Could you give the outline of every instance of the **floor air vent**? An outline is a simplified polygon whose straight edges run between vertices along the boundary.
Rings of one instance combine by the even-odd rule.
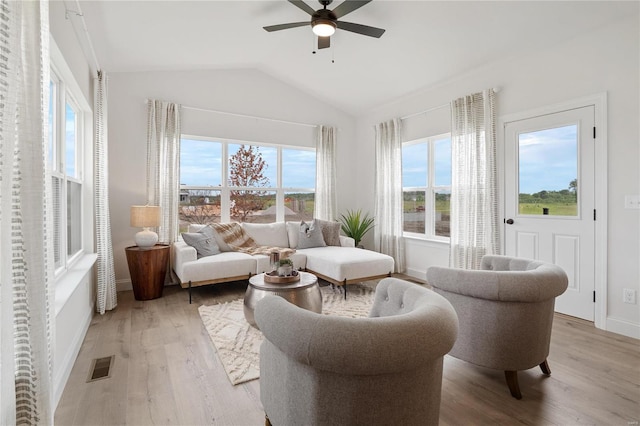
[[[111,369],[115,356],[116,355],[112,355],[112,356],[94,359],[92,363],[89,376],[87,382],[90,382],[102,379],[109,378],[111,374]]]

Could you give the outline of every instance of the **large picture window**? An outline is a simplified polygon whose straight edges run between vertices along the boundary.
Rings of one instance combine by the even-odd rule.
[[[409,236],[414,236],[442,240],[448,239],[450,234],[451,159],[451,142],[449,134],[445,134],[404,143],[402,150],[403,206],[403,230]]]
[[[285,220],[309,220],[313,219],[315,184],[315,149],[284,146],[264,145],[248,142],[207,139],[183,136],[181,142],[180,165],[180,206],[179,211],[180,231],[184,232],[190,223],[202,224],[228,221],[266,223]]]

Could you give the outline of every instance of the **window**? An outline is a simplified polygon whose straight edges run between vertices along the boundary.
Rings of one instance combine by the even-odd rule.
[[[84,139],[84,128],[85,112],[81,108],[65,82],[54,69],[52,69],[50,85],[48,155],[47,159],[52,188],[54,263],[57,276],[63,271],[80,255],[83,250],[82,216],[83,208],[83,182],[82,155]]]
[[[199,224],[231,221],[265,223],[286,220],[309,220],[313,219],[315,183],[315,150],[307,148],[262,145],[246,142],[206,139],[183,136],[181,142],[180,165],[180,206],[179,210],[180,232],[185,232],[191,222]]]
[[[449,238],[451,181],[451,143],[450,134],[446,134],[404,143],[402,151],[403,205],[403,228],[406,235],[413,236],[419,236],[431,239],[445,240]]]

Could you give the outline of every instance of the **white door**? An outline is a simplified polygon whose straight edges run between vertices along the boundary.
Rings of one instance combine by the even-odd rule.
[[[556,299],[556,311],[588,320],[594,321],[595,206],[594,201],[594,106],[589,106],[505,123],[505,209],[504,230],[506,255],[541,260],[559,265],[567,272],[569,284],[567,291]]]

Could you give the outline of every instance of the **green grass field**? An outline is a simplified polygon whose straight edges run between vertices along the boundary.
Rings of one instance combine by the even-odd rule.
[[[519,203],[519,214],[534,215],[543,215],[543,208],[549,208],[549,215],[560,216],[577,216],[577,203]]]
[[[532,215],[543,215],[543,208],[549,208],[549,215],[562,216],[577,216],[577,203],[560,203],[521,203],[519,206],[519,214]],[[412,212],[425,207],[425,201],[418,201],[414,203],[413,201],[404,201],[404,212]],[[436,211],[448,213],[450,207],[449,205],[449,201],[437,200],[436,203]]]

